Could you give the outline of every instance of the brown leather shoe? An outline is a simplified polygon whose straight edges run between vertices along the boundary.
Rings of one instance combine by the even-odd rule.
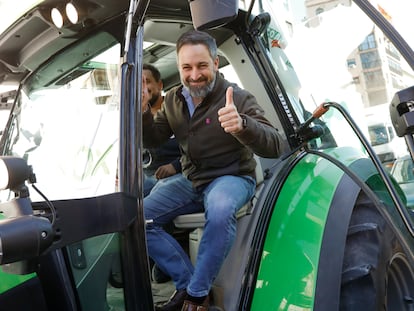
[[[156,311],[180,311],[183,306],[187,294],[185,289],[181,289],[183,290],[176,290],[167,303],[159,307],[157,305],[155,308]]]
[[[207,296],[205,300],[201,303],[203,304],[197,304],[191,301],[187,300],[185,300],[182,308],[181,311],[208,311],[209,307],[209,297]]]

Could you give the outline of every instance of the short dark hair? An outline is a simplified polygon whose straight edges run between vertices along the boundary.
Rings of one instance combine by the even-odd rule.
[[[194,45],[201,44],[206,46],[213,60],[217,57],[217,45],[215,39],[210,35],[208,33],[196,30],[190,30],[181,35],[177,41],[176,45],[176,49],[177,55],[182,46],[187,45],[187,44]]]
[[[161,74],[159,70],[154,66],[150,64],[146,63],[147,64],[143,64],[143,70],[147,70],[151,71],[152,74],[156,82],[160,82],[161,80]]]

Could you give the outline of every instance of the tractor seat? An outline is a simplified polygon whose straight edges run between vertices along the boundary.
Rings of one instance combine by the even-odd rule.
[[[203,228],[205,223],[204,212],[199,213],[185,214],[178,216],[174,219],[174,225],[178,228]],[[259,156],[254,155],[256,162],[256,168],[255,170],[257,183],[256,188],[256,194],[259,187],[263,182],[264,179],[263,172],[260,162]],[[251,214],[253,207],[253,200],[256,195],[254,195],[252,200],[246,203],[236,214],[236,218],[238,219],[246,215]]]

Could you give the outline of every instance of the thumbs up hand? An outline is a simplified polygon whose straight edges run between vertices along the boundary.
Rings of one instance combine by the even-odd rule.
[[[219,118],[218,119],[225,132],[233,134],[240,132],[243,128],[242,124],[242,120],[233,101],[233,88],[229,87],[226,92],[226,102],[224,107],[218,110],[218,114]]]

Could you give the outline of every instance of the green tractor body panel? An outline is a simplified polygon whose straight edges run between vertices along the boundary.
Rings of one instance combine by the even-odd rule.
[[[35,273],[24,275],[18,275],[10,273],[4,272],[3,269],[0,269],[0,281],[1,279],[0,286],[0,294],[2,294],[26,281],[31,279],[35,277],[36,275]],[[0,215],[0,220],[5,218],[2,216],[4,215]]]
[[[252,310],[268,310],[272,309],[289,310],[289,306],[296,306],[305,309],[312,309],[316,283],[319,257],[325,222],[329,211],[330,204],[343,173],[339,168],[327,160],[316,155],[308,154],[298,162],[290,173],[283,186],[277,200],[266,237],[252,306]]]
[[[26,281],[35,277],[35,274],[23,275],[22,276],[11,274],[6,273],[2,271],[0,271],[0,277],[1,281],[0,286],[0,294],[4,293],[18,285]]]

